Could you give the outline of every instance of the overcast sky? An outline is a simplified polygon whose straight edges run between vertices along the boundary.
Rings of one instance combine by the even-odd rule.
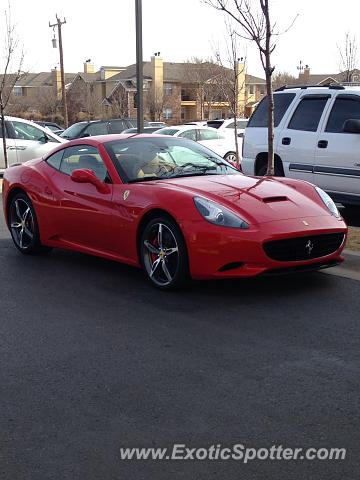
[[[125,66],[135,62],[135,0],[10,0],[14,22],[17,26],[17,34],[24,45],[25,55],[24,69],[34,72],[49,71],[58,64],[58,50],[51,47],[52,30],[48,25],[54,22],[56,13],[68,22],[63,27],[65,71],[70,72],[81,71],[84,60],[91,58],[97,70],[101,65],[116,65]],[[300,60],[310,65],[312,73],[338,73],[340,63],[337,44],[343,44],[346,30],[356,33],[360,15],[360,0],[346,0],[340,3],[322,0],[303,0],[299,2],[288,0],[270,0],[272,20],[277,22],[280,30],[286,29],[298,13],[298,17],[291,30],[279,37],[273,59],[276,69],[297,75],[297,66]],[[198,0],[143,0],[143,58],[148,61],[153,53],[159,51],[164,61],[182,62],[194,56],[205,58],[212,55],[217,46],[222,45],[226,34],[223,15]],[[247,72],[255,75],[263,76],[256,48],[243,42],[241,55],[247,53]],[[4,23],[2,13],[0,17],[2,36]],[[7,1],[0,0],[1,5],[5,11]]]

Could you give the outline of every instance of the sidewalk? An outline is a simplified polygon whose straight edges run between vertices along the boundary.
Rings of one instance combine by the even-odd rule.
[[[345,260],[341,265],[334,267],[328,269],[322,270],[322,273],[339,276],[356,280],[360,281],[360,252],[357,252],[345,249],[342,255],[345,259]]]

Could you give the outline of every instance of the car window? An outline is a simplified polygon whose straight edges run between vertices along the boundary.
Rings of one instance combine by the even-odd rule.
[[[127,128],[132,126],[130,122],[126,122],[122,120],[115,120],[109,122],[109,133],[113,134],[117,134],[122,132]]]
[[[80,135],[84,128],[87,124],[87,122],[80,122],[75,124],[74,124],[66,129],[60,136],[64,138],[71,139],[77,138]]]
[[[215,128],[217,129],[221,127],[224,122],[224,120],[210,120],[212,121],[208,121],[207,124],[210,127]]]
[[[343,126],[346,120],[353,119],[360,119],[360,97],[353,95],[340,95],[335,101],[330,114],[329,117],[326,128],[326,132],[332,132],[336,133],[343,132]]]
[[[302,99],[298,105],[289,123],[288,127],[289,129],[314,132],[317,131],[318,125],[326,104],[328,100],[329,96],[319,96],[316,95],[312,96],[308,96]]]
[[[172,136],[176,134],[176,133],[180,131],[177,129],[168,128],[164,128],[156,131],[157,134],[165,135],[169,135]]]
[[[239,120],[236,122],[238,130],[239,129],[245,129],[248,123],[248,120]],[[225,127],[225,128],[229,128],[234,129],[235,127],[235,122],[232,122]]]
[[[91,169],[99,179],[103,181],[105,180],[107,174],[107,170],[98,150],[94,147],[86,145],[80,145],[76,146],[70,147],[64,149],[64,154],[61,162],[60,171],[70,176],[75,169]]]
[[[83,134],[87,134],[91,136],[108,134],[107,122],[97,122],[95,123],[90,123],[86,128]]]
[[[218,131],[213,131],[204,129],[200,129],[198,130],[199,134],[199,140],[212,140],[220,138],[217,132]]]
[[[64,153],[64,150],[61,150],[57,152],[50,156],[46,159],[46,163],[58,170],[60,170],[61,161]]]
[[[187,138],[195,141],[197,140],[196,129],[190,129],[192,130],[187,130],[179,134],[179,137]]]
[[[274,95],[274,126],[277,127],[281,121],[288,108],[292,102],[295,97],[295,93],[279,93]],[[246,127],[268,127],[268,97],[264,97],[259,104],[252,115]]]
[[[38,141],[44,138],[46,134],[38,128],[32,125],[26,123],[15,121],[11,122],[15,132],[15,138],[18,139],[25,140]],[[48,136],[48,141],[56,141],[52,137]]]
[[[107,142],[105,146],[119,174],[125,182],[143,181],[163,178],[171,178],[190,175],[239,174],[237,170],[233,168],[219,156],[199,143],[188,140],[171,137],[134,137],[130,139]]]

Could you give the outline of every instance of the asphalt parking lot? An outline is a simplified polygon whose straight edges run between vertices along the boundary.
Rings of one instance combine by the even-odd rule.
[[[56,251],[45,257],[23,257],[13,247],[0,214],[0,286],[1,290],[0,331],[0,401],[1,451],[0,478],[8,480],[77,479],[268,479],[356,479],[360,468],[359,388],[360,380],[360,282],[325,274],[218,283],[198,283],[181,293],[161,293],[149,286],[140,271],[121,265],[75,253]],[[253,461],[245,465],[235,461],[120,461],[119,447],[171,447],[175,442],[195,447],[241,443],[256,448],[277,445],[296,447],[342,447],[348,449],[345,461]]]

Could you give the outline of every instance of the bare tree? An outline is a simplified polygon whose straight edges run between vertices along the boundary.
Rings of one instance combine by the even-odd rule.
[[[197,57],[193,57],[185,62],[185,75],[184,82],[187,86],[186,91],[190,98],[195,98],[200,108],[200,119],[204,119],[205,113],[205,107],[209,116],[212,105],[218,97],[219,93],[213,80],[220,72],[220,68],[216,61],[211,58],[203,59]]]
[[[286,85],[295,85],[297,81],[297,78],[289,73],[285,71],[284,72],[278,71],[280,72],[275,72],[273,76],[273,88],[276,89]]]
[[[222,58],[219,49],[215,53],[218,65],[222,68],[220,72],[214,80],[217,85],[222,97],[226,100],[229,106],[229,109],[234,119],[234,135],[236,152],[237,164],[240,161],[238,135],[237,128],[237,119],[242,115],[244,115],[244,102],[245,98],[239,100],[239,95],[240,91],[244,91],[245,85],[245,62],[240,63],[239,52],[239,38],[231,27],[229,23],[226,24],[229,40],[226,44],[227,57],[225,61]],[[230,67],[229,69],[226,64]]]
[[[4,50],[4,65],[3,72],[0,83],[0,114],[2,137],[4,156],[5,168],[8,168],[8,161],[6,145],[5,112],[12,94],[14,86],[21,76],[22,72],[21,72],[24,56],[22,50],[16,59],[19,43],[15,27],[12,22],[10,4],[8,4],[8,8],[5,12],[5,27]],[[11,72],[14,63],[16,63],[15,71]]]
[[[110,100],[112,114],[120,118],[125,117],[129,117],[129,93],[120,83],[116,89],[111,96]]]
[[[268,100],[268,155],[267,170],[266,174],[271,176],[275,174],[274,161],[274,102],[272,82],[272,75],[274,71],[274,67],[271,61],[271,56],[276,46],[273,38],[279,34],[274,31],[274,26],[271,22],[270,15],[269,0],[203,0],[203,2],[224,13],[240,27],[240,31],[236,31],[238,36],[255,43],[258,49],[261,63],[265,74]]]
[[[340,58],[340,71],[344,73],[344,81],[350,83],[352,80],[352,76],[353,72],[357,65],[357,44],[356,37],[352,35],[348,30],[345,34],[345,37],[343,46],[337,46],[339,52]]]
[[[155,121],[159,121],[161,120],[164,107],[164,94],[162,89],[162,85],[157,87],[151,87],[146,93],[145,101],[146,105],[146,109],[149,111],[151,120]]]

